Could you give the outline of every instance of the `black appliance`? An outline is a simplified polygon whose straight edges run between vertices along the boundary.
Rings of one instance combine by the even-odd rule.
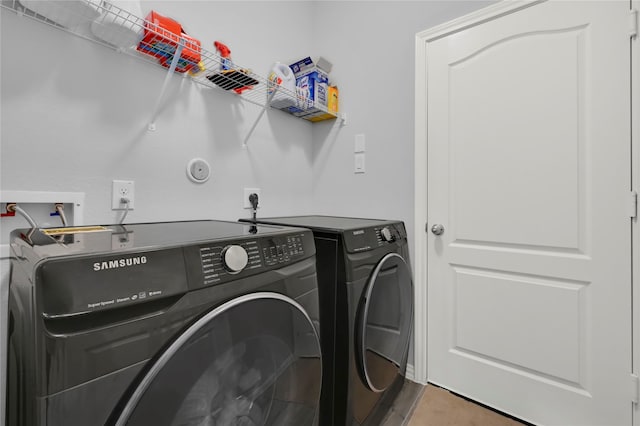
[[[403,222],[398,221],[326,216],[294,216],[257,219],[259,223],[309,228],[313,231],[315,241],[320,302],[321,334],[324,368],[320,417],[322,425],[379,425],[403,385],[413,321],[413,289],[406,230]]]
[[[176,222],[14,231],[11,236],[12,262],[9,303],[7,424],[12,426],[163,425],[317,425],[322,370],[319,336],[319,315],[313,234],[307,230],[216,221]]]

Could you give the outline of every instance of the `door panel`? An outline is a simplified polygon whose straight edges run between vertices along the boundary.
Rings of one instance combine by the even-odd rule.
[[[583,113],[576,105],[585,93],[584,86],[585,28],[522,34],[495,42],[476,52],[468,52],[467,46],[449,50],[451,54],[462,58],[449,65],[449,107],[451,199],[455,240],[472,241],[484,244],[506,244],[512,246],[539,247],[568,250],[578,250],[585,237],[584,208],[586,201],[584,169],[586,153]],[[530,223],[544,223],[545,227],[530,227]],[[526,108],[513,115],[512,108],[521,108]],[[475,173],[463,173],[472,169]]]
[[[428,262],[429,380],[533,423],[572,425],[631,425],[631,403],[628,386],[631,369],[631,284],[630,221],[627,209],[630,187],[629,38],[627,28],[629,5],[624,2],[550,2],[528,5],[427,43],[428,224],[443,224],[445,231],[441,236],[428,233]]]
[[[533,375],[538,375],[554,380],[580,385],[580,365],[587,357],[580,339],[585,336],[584,331],[585,294],[583,285],[544,278],[472,268],[454,267],[452,281],[456,311],[453,348],[461,352],[476,356],[480,362],[492,362],[505,368],[521,369]],[[516,321],[517,333],[511,333],[507,336],[502,334],[504,330],[496,325]],[[546,352],[544,357],[540,357],[541,347],[554,349]]]

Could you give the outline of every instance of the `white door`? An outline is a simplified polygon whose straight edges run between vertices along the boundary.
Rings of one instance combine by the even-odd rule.
[[[445,230],[440,236],[428,231],[428,380],[538,425],[632,425],[631,378],[630,103],[629,1],[552,1],[511,9],[501,15],[426,41],[426,119],[428,202],[428,228],[440,223]]]

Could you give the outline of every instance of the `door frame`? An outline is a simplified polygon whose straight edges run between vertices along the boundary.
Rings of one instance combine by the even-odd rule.
[[[427,57],[429,49],[429,43],[462,30],[502,16],[510,14],[548,0],[516,0],[503,1],[430,29],[417,33],[415,39],[415,129],[414,152],[414,244],[413,251],[415,259],[414,266],[415,315],[414,334],[414,355],[413,378],[416,382],[427,384],[429,378],[428,359],[428,316],[427,305],[428,284],[427,280],[428,266],[427,234],[428,230],[427,167],[427,84]],[[633,373],[639,375],[640,363],[640,254],[640,228],[637,217],[631,221],[631,235],[632,253],[636,253],[632,260],[633,320],[632,352]],[[631,115],[632,147],[638,147],[640,142],[640,64],[640,48],[636,34],[631,50],[632,81],[631,106]],[[634,148],[632,152],[631,165],[632,181],[630,185],[633,191],[640,192],[640,148]],[[634,404],[633,426],[640,426],[640,404]],[[640,12],[640,0],[629,0],[630,7]],[[635,390],[640,398],[640,387]],[[630,17],[630,28],[633,23]],[[638,18],[636,14],[636,27]]]
[[[631,158],[631,191],[640,192],[640,62],[640,52],[639,33],[632,37],[631,51]],[[640,375],[640,294],[640,227],[638,221],[638,204],[636,199],[636,217],[631,221],[632,279],[632,328],[633,332],[632,339],[632,374]],[[630,21],[631,27],[635,26],[636,32],[640,26],[637,11],[640,11],[640,0],[630,0],[631,10],[636,11],[635,22]],[[633,407],[633,426],[640,426],[640,404],[636,403]],[[640,390],[635,382],[636,396],[640,395]]]

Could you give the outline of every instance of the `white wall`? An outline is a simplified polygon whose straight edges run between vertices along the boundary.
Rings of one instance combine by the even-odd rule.
[[[314,126],[313,197],[314,210],[321,213],[404,220],[410,235],[413,235],[414,147],[414,99],[415,33],[489,5],[490,1],[320,1],[315,4],[314,11],[317,28],[315,39],[318,52],[334,62],[332,77],[339,87],[341,108],[348,114],[348,125],[337,134],[321,126]],[[354,174],[354,140],[356,134],[364,134],[366,141],[366,174]]]
[[[165,74],[164,70],[1,9],[0,15],[0,190],[85,192],[84,224],[117,222],[119,214],[110,210],[111,180],[117,179],[135,180],[136,207],[127,218],[127,222],[212,218],[234,220],[249,213],[242,209],[242,187],[261,187],[261,215],[317,213],[404,219],[411,236],[413,223],[414,33],[488,5],[487,1],[142,1],[143,13],[154,9],[181,22],[188,33],[201,40],[205,49],[212,50],[214,39],[228,43],[236,63],[266,75],[274,60],[290,61],[307,56],[324,56],[334,64],[331,79],[340,86],[340,107],[348,116],[348,125],[340,128],[335,121],[312,124],[277,111],[267,111],[250,140],[247,151],[240,147],[260,108],[223,93],[196,85],[178,75],[173,78],[157,119],[157,131],[150,132],[146,129]],[[187,162],[197,156],[210,161],[214,176],[204,184],[193,184],[184,174]],[[366,134],[366,174],[353,175],[353,143],[355,134]]]
[[[243,102],[231,95],[197,85],[177,75],[172,81],[157,120],[157,131],[149,132],[146,128],[165,75],[164,70],[3,10],[2,19],[2,80],[1,189],[86,192],[86,223],[105,223],[117,220],[118,215],[110,210],[111,179],[130,179],[136,182],[136,209],[129,214],[128,222],[206,218],[236,219],[248,212],[241,209],[243,187],[261,186],[263,215],[305,211],[310,207],[312,174],[311,124],[274,110],[266,114],[250,140],[248,151],[241,148],[242,142],[259,111],[259,107]],[[288,60],[305,54],[312,39],[308,33],[291,39],[290,24],[309,14],[310,4],[303,2],[212,3],[208,2],[144,1],[143,12],[155,9],[182,22],[189,33],[201,39],[205,48],[213,50],[212,41],[219,39],[229,43],[235,62],[266,74],[274,60]],[[204,184],[193,184],[185,175],[186,164],[192,157],[202,157],[211,163],[214,178]],[[254,18],[231,18],[244,16],[248,8]]]

